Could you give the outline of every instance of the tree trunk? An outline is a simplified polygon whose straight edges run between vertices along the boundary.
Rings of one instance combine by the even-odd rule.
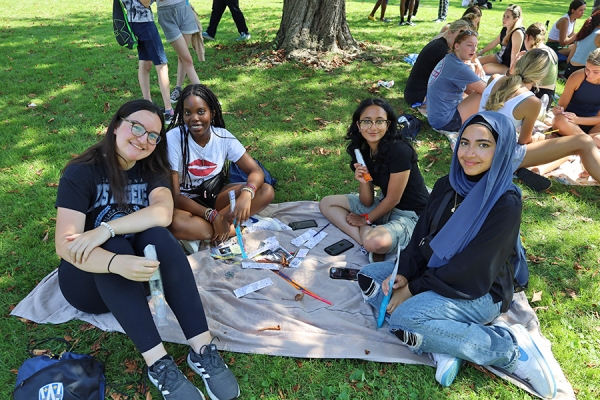
[[[308,50],[329,52],[348,51],[355,51],[358,47],[350,32],[346,19],[345,6],[345,0],[284,0],[282,20],[275,41],[276,50],[282,49],[289,53],[295,50]]]

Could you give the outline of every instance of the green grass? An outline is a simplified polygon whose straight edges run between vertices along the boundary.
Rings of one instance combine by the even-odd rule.
[[[56,185],[60,171],[73,154],[77,154],[99,139],[115,110],[127,100],[139,97],[136,53],[119,47],[112,36],[110,2],[47,1],[0,2],[4,12],[0,19],[0,211],[0,302],[3,312],[0,321],[0,398],[9,398],[15,379],[14,371],[25,360],[28,340],[67,335],[78,341],[77,350],[87,352],[99,345],[108,351],[107,381],[121,384],[138,378],[143,361],[125,335],[90,329],[79,320],[55,326],[24,323],[8,313],[58,262],[53,245]],[[353,36],[366,47],[364,56],[335,68],[316,68],[299,63],[278,62],[271,45],[281,21],[282,0],[246,0],[241,3],[253,38],[246,44],[235,43],[237,32],[228,12],[219,26],[218,40],[207,44],[206,62],[197,66],[201,80],[212,87],[223,103],[227,127],[280,179],[275,201],[316,200],[333,193],[346,193],[356,189],[345,152],[343,135],[358,101],[373,95],[384,97],[398,110],[408,110],[401,93],[410,68],[400,60],[407,54],[418,52],[441,26],[429,22],[437,17],[437,2],[422,2],[414,28],[398,27],[398,0],[391,1],[386,15],[395,21],[388,25],[366,20],[375,1],[347,0],[347,16]],[[597,302],[600,297],[598,188],[566,187],[556,183],[548,193],[537,194],[524,189],[523,236],[532,261],[529,298],[541,291],[541,300],[535,303],[543,332],[553,344],[554,353],[580,399],[594,399],[600,397],[600,319]],[[428,399],[531,398],[528,394],[499,379],[492,379],[470,367],[463,368],[452,387],[444,389],[435,382],[432,367],[375,363],[356,360],[310,360],[231,353],[223,353],[241,383],[242,399]],[[425,128],[417,145],[422,168],[432,164],[424,174],[429,187],[447,171],[451,154],[445,139]],[[566,4],[549,1],[521,1],[526,23],[554,21],[566,11]],[[497,35],[505,3],[494,2],[494,10],[484,11],[480,40],[483,46]],[[206,25],[210,14],[210,2],[192,1]],[[380,79],[396,81],[394,88],[373,93],[370,87]],[[168,350],[176,357],[184,356],[186,346],[167,344]],[[175,84],[175,54],[169,46],[171,84]],[[450,16],[458,18],[464,10],[451,3]],[[154,73],[153,95],[156,102],[160,99]],[[125,372],[133,359],[137,364],[133,374]],[[152,388],[153,399],[159,394]]]

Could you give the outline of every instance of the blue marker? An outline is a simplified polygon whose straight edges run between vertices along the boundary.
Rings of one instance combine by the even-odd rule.
[[[397,257],[396,261],[395,266],[390,276],[389,285],[389,289],[388,294],[384,297],[380,306],[377,323],[377,327],[378,329],[382,327],[385,318],[387,306],[388,306],[392,293],[394,283],[397,275],[400,256],[400,246],[398,246]]]
[[[240,226],[238,225],[236,220],[234,219],[233,223],[234,223],[236,235],[241,251],[242,256],[243,260],[248,258],[244,248],[241,232]],[[230,204],[230,208],[232,213],[234,212],[236,199],[235,196],[235,191],[230,189],[229,194]]]

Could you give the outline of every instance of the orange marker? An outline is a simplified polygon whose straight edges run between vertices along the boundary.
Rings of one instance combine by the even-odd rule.
[[[363,166],[366,166],[365,162],[359,149],[354,149],[357,162]],[[364,173],[363,176],[363,177],[367,183],[373,180],[370,174],[368,173]]]

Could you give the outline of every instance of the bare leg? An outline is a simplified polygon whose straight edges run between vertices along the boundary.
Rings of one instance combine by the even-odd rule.
[[[152,62],[148,60],[140,60],[138,70],[138,78],[143,98],[147,100],[151,101],[150,82],[150,79],[149,75],[152,64]]]
[[[169,229],[177,239],[190,240],[188,241],[199,240],[211,240],[214,233],[212,225],[202,217],[191,214],[190,212],[178,209],[174,209],[172,222]]]
[[[158,360],[164,356],[167,355],[166,349],[165,349],[163,344],[161,343],[159,344],[153,348],[141,354],[145,361],[147,366],[151,366]]]
[[[382,8],[382,14],[384,13],[383,10],[383,8],[384,10],[386,5],[384,2],[386,0],[378,0],[375,5],[370,15],[371,15],[373,18],[377,10],[380,6],[381,4]],[[383,3],[383,6],[382,4]]]
[[[488,55],[482,56],[478,58],[480,62],[482,65],[490,63],[497,63],[497,60],[494,54],[490,54],[492,55]]]
[[[529,167],[548,163],[570,155],[579,155],[583,166],[590,175],[598,182],[600,182],[600,153],[593,139],[587,135],[577,135],[535,142],[527,145],[527,150],[524,159],[519,167]]]
[[[184,35],[172,43],[171,41],[171,46],[174,48],[178,55],[178,65],[177,86],[182,87],[183,82],[186,74],[188,76],[192,84],[199,84],[200,82],[199,78],[194,68],[194,62],[190,53],[188,46],[191,40],[191,35]],[[180,78],[180,68],[183,67],[184,72]]]
[[[463,100],[457,107],[459,112],[461,116],[462,123],[466,122],[466,120],[477,112],[479,108],[479,104],[481,99],[481,93],[472,93]]]
[[[383,226],[378,226],[373,229],[365,230],[361,231],[362,242],[364,247],[367,251],[372,252],[378,254],[384,254],[388,253],[391,247],[392,243],[392,238],[389,232]]]
[[[555,115],[553,122],[553,128],[559,130],[559,132],[562,136],[581,135],[586,135],[586,133],[577,125],[571,122],[562,114]]]
[[[164,105],[165,111],[171,110],[172,106],[170,100],[170,86],[168,72],[168,68],[167,64],[161,64],[155,66],[157,73],[158,77],[158,81],[161,94]]]
[[[381,0],[379,3],[381,4],[381,10],[380,19],[383,20],[384,18],[387,6],[387,4],[385,0]],[[374,11],[373,14],[374,16]]]
[[[328,220],[358,243],[362,245],[363,243],[363,236],[362,231],[371,230],[373,229],[369,226],[361,227],[352,226],[347,222],[346,218],[350,212],[350,205],[346,196],[342,195],[335,195],[331,196],[328,196],[322,199],[319,204],[320,211]]]
[[[482,65],[484,70],[488,75],[497,74],[504,74],[508,71],[508,67],[505,66],[505,65],[494,62],[493,63],[489,63],[485,64]]]
[[[530,168],[531,171],[541,175],[543,175],[554,170],[558,168],[565,162],[569,160],[569,157],[564,157],[555,161],[533,167]]]

